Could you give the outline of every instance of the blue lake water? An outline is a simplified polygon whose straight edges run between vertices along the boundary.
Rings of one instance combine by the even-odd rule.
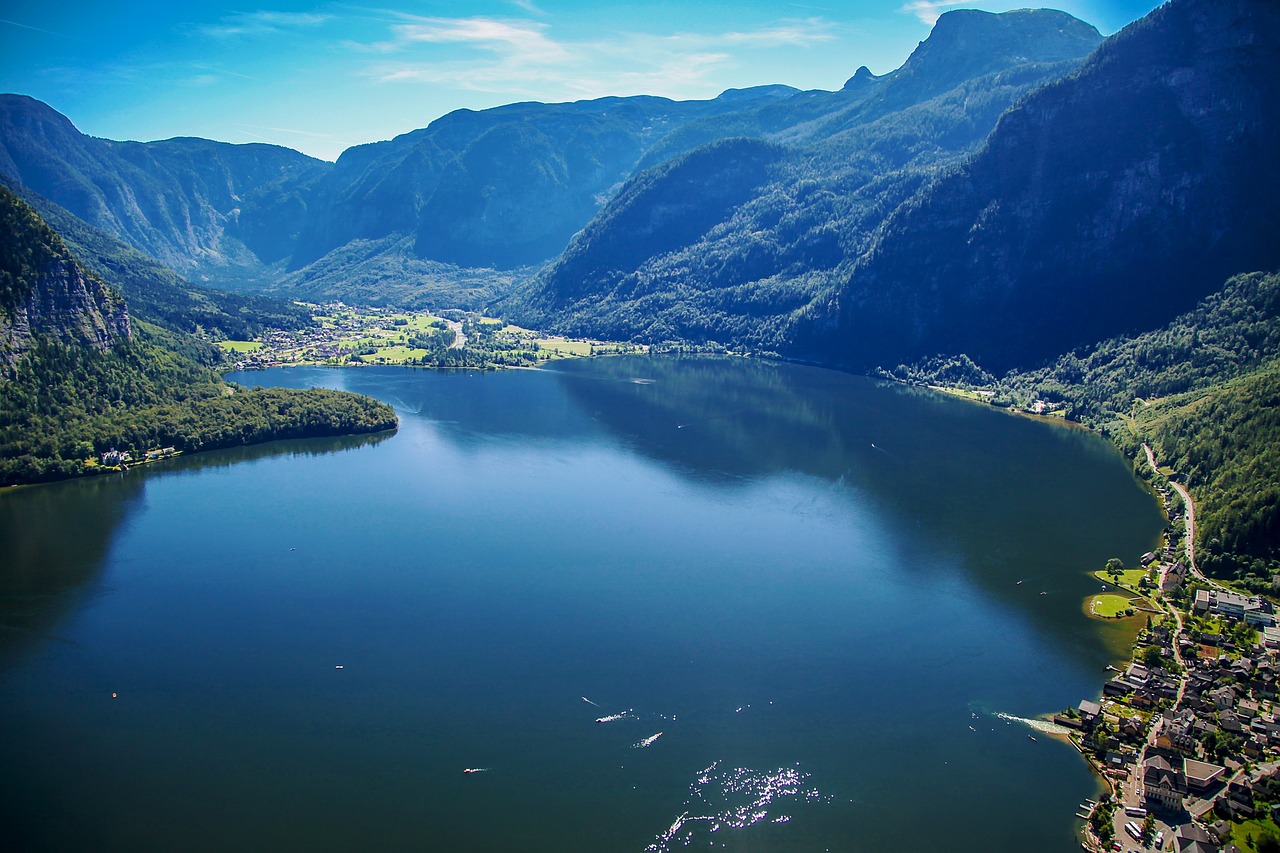
[[[368,850],[568,851],[726,850],[1065,851],[1077,849],[1072,811],[1096,784],[1072,749],[997,715],[1033,717],[1097,695],[1119,635],[1081,613],[1081,600],[1098,586],[1084,574],[1114,555],[1130,561],[1155,544],[1163,520],[1123,459],[1098,437],[915,391],[812,368],[731,359],[631,358],[567,362],[547,370],[498,373],[298,369],[232,376],[244,384],[341,387],[394,404],[402,421],[394,436],[292,442],[191,456],[114,476],[0,493],[0,819],[25,850]]]

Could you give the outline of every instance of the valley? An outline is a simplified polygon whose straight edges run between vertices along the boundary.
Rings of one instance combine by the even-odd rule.
[[[1262,853],[1280,848],[1280,655],[1280,298],[1280,6],[1270,0],[1171,0],[1108,34],[1062,10],[932,9],[927,35],[881,74],[851,61],[831,90],[769,83],[686,97],[599,94],[452,110],[391,138],[351,145],[329,162],[281,145],[181,137],[145,142],[99,138],[35,94],[0,94],[0,487],[0,514],[0,682],[11,767],[6,818],[44,849],[83,848],[94,833],[40,819],[63,795],[110,830],[110,849],[161,849],[94,767],[72,779],[56,755],[64,741],[103,761],[136,754],[151,789],[177,778],[167,810],[180,838],[217,824],[213,848],[269,846],[297,830],[313,849],[445,841],[453,849],[671,849],[729,837],[737,849],[1102,849],[1130,836],[1147,848]],[[369,56],[491,39],[568,62],[550,18],[524,28],[513,18],[473,20],[462,29],[407,14]],[[230,43],[336,23],[338,12],[237,14],[186,32]],[[1059,719],[1109,790],[1100,798],[1076,754],[1013,728],[1067,704]],[[346,813],[351,774],[389,781]],[[218,765],[222,750],[264,770],[260,781]],[[209,794],[245,807],[231,819],[204,813]],[[425,835],[405,807],[442,803]],[[914,837],[925,777],[933,820]],[[816,17],[782,38],[823,40]],[[992,827],[990,800],[1018,802]],[[279,816],[254,811],[280,790]],[[86,535],[72,548],[64,518]],[[209,751],[185,734],[211,731]]]
[[[224,352],[223,369],[256,370],[277,367],[387,365],[472,368],[531,367],[552,359],[601,355],[644,354],[650,349],[645,345],[548,336],[472,312],[451,309],[436,316],[427,312],[403,312],[387,308],[349,306],[339,302],[324,304],[296,303],[310,314],[312,323],[295,330],[268,328],[253,340],[221,340],[216,345]]]

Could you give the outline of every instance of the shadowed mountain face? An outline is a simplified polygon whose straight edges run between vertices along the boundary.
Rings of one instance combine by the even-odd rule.
[[[1280,177],[1274,167],[1275,139],[1280,138],[1280,6],[1259,0],[1182,0],[1170,3],[1113,37],[1075,74],[1034,94],[1004,116],[979,156],[921,193],[890,217],[874,244],[839,287],[837,296],[802,329],[797,352],[855,366],[910,359],[938,352],[966,352],[990,370],[1026,364],[1122,331],[1153,328],[1193,304],[1232,273],[1279,265]]]
[[[877,78],[862,68],[841,92],[802,93],[707,122],[692,123],[653,149],[679,155],[640,174],[624,187],[529,289],[512,301],[510,310],[534,323],[600,336],[727,341],[757,349],[786,350],[791,316],[824,297],[866,248],[884,218],[947,167],[976,148],[1008,107],[1039,85],[1067,73],[1102,40],[1094,28],[1058,11],[1012,13],[954,12],[947,14],[899,70]],[[722,139],[679,153],[718,135],[764,137],[753,144],[773,151],[763,172],[743,167],[747,144]],[[655,230],[646,223],[665,221],[681,208],[689,210],[684,228]]]
[[[943,353],[967,353],[990,370],[1029,365],[1118,332],[1154,328],[1195,303],[1233,273],[1280,266],[1280,176],[1271,163],[1280,114],[1280,6],[1261,0],[1175,0],[1105,42],[1078,70],[1062,75],[1090,41],[1079,23],[1056,12],[950,13],[898,72],[878,78],[862,70],[845,87],[849,105],[772,135],[791,144],[764,181],[742,191],[743,201],[681,247],[659,242],[615,252],[622,239],[607,226],[643,218],[640,211],[614,212],[636,194],[626,189],[511,306],[516,315],[566,331],[621,338],[714,341],[860,369]],[[664,203],[659,167],[635,179],[657,206]],[[716,169],[705,168],[707,189],[718,181]]]
[[[0,185],[0,369],[10,369],[44,339],[103,353],[116,343],[131,337],[130,320],[124,300],[101,280],[80,267],[57,234],[44,223],[35,212],[8,189]]]

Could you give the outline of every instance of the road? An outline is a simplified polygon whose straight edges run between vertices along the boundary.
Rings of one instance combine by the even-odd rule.
[[[1158,716],[1152,724],[1137,760],[1135,769],[1120,787],[1119,796],[1122,807],[1128,805],[1143,805],[1142,788],[1142,769],[1145,764],[1147,749],[1154,746],[1163,725],[1163,716]],[[1156,599],[1163,611],[1175,619],[1176,629],[1173,635],[1172,650],[1180,671],[1178,690],[1172,708],[1176,710],[1182,707],[1187,686],[1189,669],[1181,654],[1178,642],[1184,631],[1183,615],[1177,607],[1160,597]],[[1169,481],[1171,486],[1179,493],[1186,509],[1186,534],[1185,543],[1187,560],[1191,571],[1199,578],[1208,581],[1196,568],[1194,557],[1194,504],[1188,492],[1180,484]],[[1123,827],[1129,819],[1120,808],[1116,813],[1114,826],[1117,838],[1126,838]],[[1158,473],[1158,466],[1150,446],[1144,443],[1143,448],[1152,471]],[[1162,566],[1158,588],[1162,589],[1168,569],[1168,564]],[[1172,835],[1173,827],[1159,822],[1158,828]]]
[[[465,346],[467,339],[463,332],[462,322],[446,320],[446,325],[455,332],[455,338],[452,344],[451,343],[449,349],[461,349]]]
[[[1170,486],[1178,493],[1182,500],[1185,508],[1185,538],[1184,542],[1187,562],[1190,571],[1200,580],[1218,589],[1227,590],[1223,586],[1208,578],[1199,570],[1195,560],[1195,505],[1187,489],[1179,483],[1166,478]],[[1143,448],[1150,466],[1153,472],[1159,473],[1157,464],[1152,450],[1148,444],[1144,443]]]

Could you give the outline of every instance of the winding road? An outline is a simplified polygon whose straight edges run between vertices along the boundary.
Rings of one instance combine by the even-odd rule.
[[[1193,574],[1200,580],[1218,589],[1227,589],[1211,579],[1207,578],[1198,568],[1195,558],[1194,544],[1195,538],[1195,505],[1187,489],[1179,483],[1171,479],[1165,478],[1168,483],[1180,496],[1185,508],[1185,548],[1188,567]],[[1158,467],[1152,449],[1144,442],[1142,446],[1152,471],[1159,473]]]

